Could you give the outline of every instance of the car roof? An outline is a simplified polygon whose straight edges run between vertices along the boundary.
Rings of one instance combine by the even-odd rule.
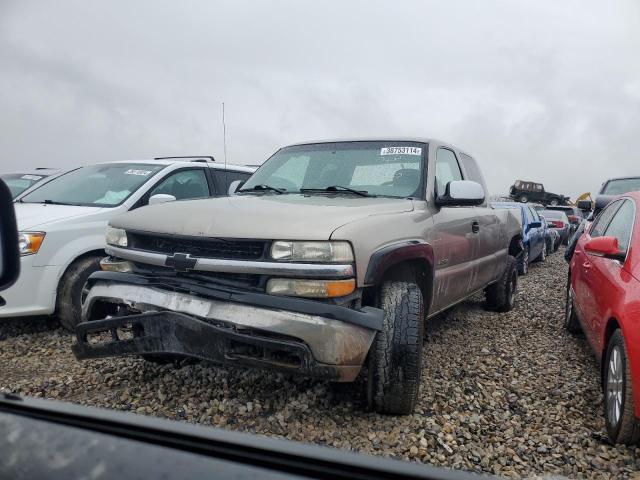
[[[606,183],[610,181],[617,180],[633,179],[637,179],[640,178],[640,176],[623,176],[621,177],[613,177],[606,180],[602,183]]]
[[[26,170],[12,171],[0,173],[0,177],[2,175],[37,175],[45,177],[59,172],[62,170],[51,168],[46,168],[42,167],[40,168],[30,169]]]
[[[208,161],[191,161],[180,159],[175,160],[169,159],[161,159],[157,160],[153,159],[132,159],[130,160],[118,160],[98,163],[99,165],[110,164],[131,163],[168,166],[173,165],[191,165],[189,166],[206,164],[208,168],[224,170],[225,168],[225,163],[216,163]],[[253,173],[257,168],[252,167],[227,163],[226,165],[226,169],[240,172]]]

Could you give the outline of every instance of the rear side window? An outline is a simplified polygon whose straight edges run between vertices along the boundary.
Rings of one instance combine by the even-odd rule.
[[[625,200],[616,212],[605,231],[604,236],[612,236],[617,238],[620,250],[626,253],[628,249],[630,241],[635,215],[635,209],[633,204],[630,200]]]
[[[604,235],[604,232],[614,215],[622,203],[622,199],[612,203],[603,209],[594,222],[589,232],[591,237],[599,237]]]
[[[204,198],[209,196],[209,188],[205,173],[203,169],[192,169],[188,170],[182,170],[170,175],[151,191],[149,196],[160,194],[166,194],[174,196],[178,200],[184,200],[189,199]]]
[[[441,195],[445,193],[445,189],[447,184],[452,181],[462,180],[462,175],[455,154],[451,150],[443,148],[438,148],[436,156],[436,188],[437,194]]]

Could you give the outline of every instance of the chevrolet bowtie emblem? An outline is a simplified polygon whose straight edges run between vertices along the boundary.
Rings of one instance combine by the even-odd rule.
[[[175,271],[180,272],[187,272],[193,269],[197,263],[197,259],[192,257],[188,254],[180,253],[175,253],[174,255],[166,257],[165,266],[172,267]]]

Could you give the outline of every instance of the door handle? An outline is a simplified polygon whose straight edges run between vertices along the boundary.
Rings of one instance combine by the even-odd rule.
[[[584,261],[582,265],[582,267],[586,269],[590,269],[592,265],[589,261]]]
[[[472,223],[472,232],[474,233],[478,233],[480,229],[480,225],[479,222],[475,221],[473,222]]]

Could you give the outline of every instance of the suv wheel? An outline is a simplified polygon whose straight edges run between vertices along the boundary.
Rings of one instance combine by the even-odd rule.
[[[527,203],[528,201],[528,197],[525,195],[520,195],[519,200],[522,203]]]
[[[573,294],[571,288],[571,274],[569,273],[566,289],[565,317],[564,322],[564,326],[567,331],[574,334],[581,332],[581,327],[579,321],[575,312],[575,308],[573,300]]]
[[[79,259],[72,263],[62,277],[59,284],[56,305],[56,315],[62,327],[69,331],[74,331],[77,324],[81,322],[82,305],[87,292],[85,285],[90,275],[100,269],[99,264],[101,257],[94,256]]]
[[[517,282],[518,278],[517,263],[516,259],[512,256],[508,256],[505,270],[499,281],[491,285],[485,289],[486,303],[488,308],[495,311],[504,312],[512,310],[515,304],[515,298],[517,291]]]
[[[527,275],[529,266],[529,249],[528,247],[524,247],[520,260],[518,267],[518,273],[521,275]]]
[[[559,199],[557,198],[551,198],[549,202],[549,205],[552,206],[557,206],[559,203]]]
[[[610,340],[607,348],[606,361],[603,366],[604,370],[603,401],[606,427],[609,438],[613,443],[634,444],[640,440],[640,423],[635,419],[631,378],[630,370],[623,337],[621,332],[618,328],[614,333]]]
[[[368,398],[371,408],[380,413],[393,414],[411,414],[417,402],[420,383],[424,318],[424,305],[421,291],[415,283],[396,281],[388,281],[383,284],[381,290],[381,306],[384,312],[383,323],[383,330],[377,333],[369,354]]]

